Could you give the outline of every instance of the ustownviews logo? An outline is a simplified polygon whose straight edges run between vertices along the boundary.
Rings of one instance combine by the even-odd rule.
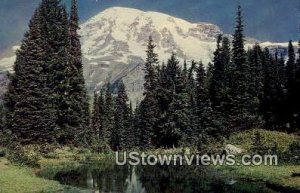
[[[199,165],[206,166],[213,165],[217,166],[218,165],[237,166],[241,165],[245,166],[254,165],[254,166],[261,165],[278,165],[278,159],[277,155],[245,155],[239,156],[222,154],[220,155],[212,155],[204,154],[205,155],[196,154],[148,154],[144,152],[136,152],[115,152],[115,160],[117,165],[126,165],[128,164],[133,166],[142,165],[180,165],[178,166],[187,165]]]

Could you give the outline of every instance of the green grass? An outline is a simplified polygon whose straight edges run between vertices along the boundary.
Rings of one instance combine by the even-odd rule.
[[[262,181],[278,186],[300,191],[300,177],[292,177],[292,173],[300,173],[300,165],[284,164],[279,161],[279,166],[267,166],[263,165],[259,166],[218,166],[217,168],[223,171],[224,175],[235,176],[251,180],[258,181]],[[300,140],[299,136],[294,135],[285,133],[284,132],[270,131],[259,129],[255,129],[246,131],[233,134],[226,142],[226,144],[231,144],[241,148],[246,152],[243,153],[252,153],[251,150],[254,138],[257,131],[261,137],[261,141],[262,145],[269,149],[273,148],[275,143],[277,144],[277,151],[284,154],[289,151],[289,146],[293,143]]]
[[[293,172],[294,173],[300,173],[300,166],[298,165],[283,165],[279,166],[222,166],[216,167],[222,171],[223,171],[224,175],[233,176],[237,176],[241,178],[244,178],[255,181],[262,181],[267,182],[271,184],[278,185],[282,187],[289,188],[300,191],[300,177],[292,177]]]
[[[255,134],[258,132],[260,134],[262,143],[265,147],[270,149],[274,146],[276,142],[277,146],[277,150],[281,153],[286,152],[291,144],[296,141],[299,141],[300,139],[298,136],[289,134],[283,132],[271,131],[260,129],[252,129],[254,130],[250,130],[234,134],[225,143],[235,145],[243,149],[248,152],[250,151],[252,146],[253,140],[255,138]]]
[[[34,173],[33,170],[28,168],[15,166],[10,164],[6,159],[2,158],[0,161],[0,192],[3,193],[45,193],[58,192],[63,190],[63,187],[57,182],[37,177]]]

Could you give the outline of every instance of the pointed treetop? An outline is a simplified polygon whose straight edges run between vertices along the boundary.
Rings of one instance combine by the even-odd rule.
[[[74,26],[78,29],[79,29],[79,18],[78,13],[77,0],[72,0],[71,5],[70,20],[70,24]]]

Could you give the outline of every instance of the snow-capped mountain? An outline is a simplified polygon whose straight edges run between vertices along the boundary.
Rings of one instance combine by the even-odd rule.
[[[176,53],[180,61],[187,59],[187,61],[194,60],[198,61],[202,60],[205,65],[212,60],[213,53],[216,48],[216,38],[218,34],[222,33],[218,26],[208,23],[192,23],[185,20],[161,13],[155,12],[146,12],[130,8],[114,7],[105,10],[82,24],[80,32],[82,45],[85,78],[90,90],[98,89],[108,81],[114,82],[122,78],[127,87],[130,98],[133,102],[142,97],[143,83],[143,66],[146,55],[145,51],[149,36],[151,35],[156,45],[156,51],[159,55],[160,62],[166,62],[172,52]],[[5,55],[0,61],[0,70],[11,70],[15,57],[11,55]],[[256,40],[248,39],[249,46]],[[276,44],[268,43],[264,43],[270,45],[276,46]]]
[[[156,12],[146,12],[135,9],[128,8],[114,7],[106,10],[93,17],[81,25],[82,49],[84,57],[85,69],[85,76],[91,87],[100,86],[108,79],[115,80],[124,77],[124,81],[132,97],[135,96],[139,98],[141,93],[143,82],[142,65],[146,55],[145,50],[149,36],[151,35],[156,45],[156,51],[158,54],[161,62],[166,61],[174,51],[181,60],[202,60],[205,64],[211,60],[213,52],[215,48],[215,39],[218,34],[222,33],[220,29],[215,25],[207,23],[191,23],[187,21],[164,14]]]

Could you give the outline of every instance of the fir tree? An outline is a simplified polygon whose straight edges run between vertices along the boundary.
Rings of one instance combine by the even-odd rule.
[[[68,71],[69,75],[68,79],[69,89],[69,98],[70,102],[69,115],[68,120],[69,118],[69,123],[66,123],[72,128],[71,132],[77,134],[77,142],[82,141],[82,137],[86,138],[92,138],[91,133],[88,126],[89,114],[89,107],[88,98],[86,92],[85,83],[83,75],[83,69],[81,49],[80,38],[77,31],[79,30],[79,20],[77,6],[77,0],[72,0],[69,24],[69,32],[70,36],[69,38],[70,42],[69,55],[69,66]]]
[[[103,122],[103,136],[105,144],[112,145],[111,142],[111,137],[112,131],[114,127],[114,111],[115,113],[114,99],[112,95],[111,86],[111,85],[112,84],[108,83],[106,88],[105,99],[105,105],[104,114],[105,114]]]
[[[219,131],[217,131],[217,128],[214,122],[215,120],[213,110],[211,107],[211,105],[207,88],[205,87],[205,83],[206,75],[204,67],[201,61],[197,69],[196,78],[196,106],[197,104],[196,114],[198,118],[197,126],[197,130],[195,132],[201,141],[198,141],[198,143],[203,143],[205,139],[201,139],[202,137],[200,136],[206,136],[210,135],[216,137],[218,136]]]
[[[99,125],[99,129],[98,138],[100,139],[100,143],[104,143],[105,141],[105,137],[104,139],[105,133],[104,127],[105,121],[105,108],[106,110],[105,102],[104,93],[102,89],[101,88],[100,95],[98,97],[98,103],[97,101],[98,107],[98,111],[99,111],[98,115]]]
[[[266,128],[275,130],[278,126],[277,124],[278,118],[277,109],[280,101],[279,100],[280,93],[281,87],[278,76],[278,71],[276,62],[278,62],[270,54],[268,49],[266,48],[264,52],[263,63],[265,76],[264,74],[264,96],[262,102],[262,108],[265,122],[265,126]]]
[[[100,118],[99,105],[100,107],[99,102],[99,98],[96,91],[94,91],[94,97],[92,114],[91,119],[92,117],[91,124],[92,124],[91,127],[93,130],[95,136],[99,136],[100,130],[100,123],[101,125],[99,118]]]
[[[135,139],[138,135],[135,131],[134,125],[135,117],[133,106],[131,101],[130,103],[129,106],[129,117],[126,123],[126,131],[128,132],[125,132],[126,134],[125,138],[127,139],[125,144],[127,149],[131,149],[131,148],[135,147],[135,145],[136,139]]]
[[[287,128],[288,126],[288,131],[293,131],[296,126],[296,116],[297,118],[296,108],[295,104],[296,104],[298,99],[296,98],[298,93],[296,83],[296,58],[294,48],[292,42],[293,41],[289,41],[288,48],[288,60],[286,64],[286,76],[287,80],[286,84],[287,94],[287,98],[286,104],[288,108],[286,112],[288,115],[288,121]]]
[[[187,69],[187,67],[184,67],[184,69],[178,68],[177,75],[175,81],[175,92],[176,94],[174,99],[176,100],[174,101],[175,107],[175,119],[177,119],[177,127],[180,128],[180,135],[179,142],[183,145],[188,144],[190,141],[187,140],[190,129],[191,131],[191,126],[189,120],[190,111],[189,106],[191,101],[190,100],[190,96],[188,84]]]
[[[144,126],[141,129],[141,137],[142,143],[144,147],[149,147],[154,145],[155,131],[155,125],[157,121],[157,102],[155,94],[156,94],[157,78],[157,72],[155,71],[155,67],[158,63],[158,57],[156,53],[154,52],[155,46],[153,42],[152,37],[150,36],[146,51],[147,55],[145,66],[145,73],[144,94],[144,98],[141,103],[140,108],[140,121],[142,122],[139,124]]]
[[[212,77],[210,81],[210,86],[208,87],[209,89],[210,98],[213,107],[216,107],[221,105],[222,95],[224,80],[223,75],[224,77],[224,64],[221,57],[222,47],[221,49],[222,35],[219,35],[217,39],[217,48],[215,52],[214,51],[214,56],[213,63],[214,61],[213,68]]]
[[[179,66],[179,62],[177,59],[175,54],[173,53],[171,57],[168,61],[164,74],[166,76],[166,80],[164,89],[166,100],[165,109],[160,109],[164,111],[162,111],[162,115],[159,122],[160,133],[160,141],[163,146],[168,147],[172,147],[177,146],[179,142],[182,135],[182,131],[187,125],[187,116],[186,111],[187,107],[186,94],[180,92],[184,90],[184,83],[181,74],[181,70]],[[184,97],[184,101],[180,101],[183,99]]]
[[[47,85],[47,59],[46,57],[48,49],[47,41],[44,38],[42,34],[42,21],[40,9],[37,9],[32,18],[29,25],[29,30],[26,34],[20,48],[17,52],[17,57],[14,68],[15,74],[11,77],[11,81],[6,96],[6,106],[8,110],[7,118],[8,122],[7,127],[11,130],[13,134],[21,144],[36,144],[51,143],[55,142],[55,133],[57,127],[55,123],[56,119],[54,109],[53,109],[49,99],[50,93],[50,89]]]
[[[128,137],[131,132],[130,129],[130,111],[128,105],[128,99],[127,95],[123,81],[120,81],[118,88],[118,94],[116,98],[115,111],[114,119],[115,118],[114,126],[111,139],[112,141],[112,149],[115,150],[125,149],[129,148],[130,145],[127,137]]]
[[[254,128],[260,126],[261,123],[256,106],[257,106],[257,102],[255,98],[255,94],[250,88],[251,75],[250,74],[250,66],[246,59],[246,53],[244,47],[245,42],[243,33],[244,29],[242,18],[241,6],[239,5],[238,7],[235,32],[233,36],[232,57],[232,61],[233,67],[232,69],[233,83],[230,88],[231,92],[232,107],[230,115],[230,127],[234,130],[241,130]]]
[[[289,41],[288,48],[288,60],[286,64],[286,70],[287,84],[286,86],[289,92],[292,92],[293,86],[295,82],[296,69],[295,60],[295,53],[294,48],[292,42],[293,41]]]
[[[300,42],[299,40],[298,45],[299,47],[297,53],[298,53],[298,57],[296,61],[295,72],[295,98],[294,96],[295,100],[294,107],[295,108],[296,126],[294,130],[292,131],[299,131],[300,125],[300,104],[299,100],[300,96]]]
[[[197,129],[198,125],[197,118],[198,120],[197,113],[196,93],[196,82],[194,76],[195,76],[196,68],[197,63],[194,61],[191,62],[191,66],[188,70],[187,85],[187,93],[189,93],[188,98],[189,96],[188,111],[189,126],[185,129],[185,137],[188,145],[196,145],[197,141]]]
[[[57,118],[56,123],[58,125],[58,129],[55,134],[57,139],[60,144],[74,143],[74,133],[71,125],[69,120],[70,110],[70,106],[73,102],[70,97],[69,92],[70,92],[69,81],[70,72],[69,71],[69,43],[70,39],[69,36],[68,17],[64,6],[61,6],[59,0],[43,0],[41,4],[41,11],[43,22],[42,20],[43,27],[42,33],[46,40],[49,47],[46,54],[47,66],[47,76],[48,86],[52,92],[49,96],[51,96],[51,102],[56,111]]]

